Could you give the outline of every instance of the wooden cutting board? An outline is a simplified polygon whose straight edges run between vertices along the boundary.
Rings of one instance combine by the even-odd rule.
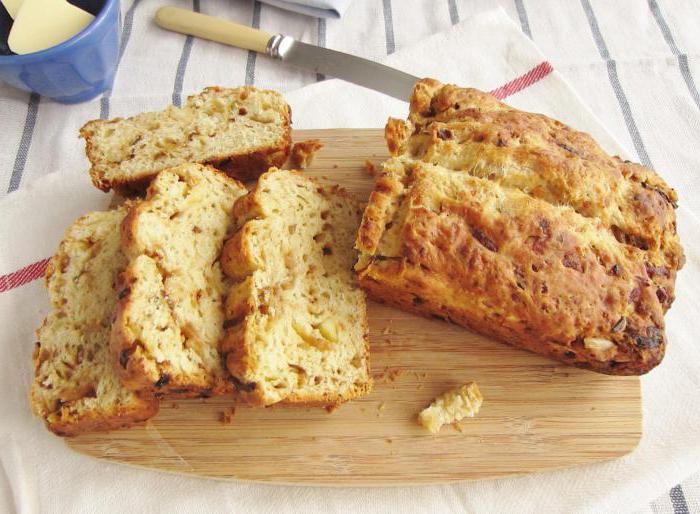
[[[631,451],[641,438],[641,401],[638,377],[611,377],[577,369],[507,346],[448,323],[420,318],[385,306],[369,303],[372,372],[375,378],[374,392],[367,397],[344,405],[331,414],[322,409],[279,407],[257,409],[238,405],[228,424],[221,420],[234,406],[230,397],[162,402],[161,412],[144,426],[109,433],[85,435],[66,441],[73,449],[103,459],[169,471],[217,478],[314,485],[367,486],[410,484],[491,478],[595,462],[618,457]],[[364,171],[366,160],[378,165],[386,155],[382,130],[347,130],[296,131],[295,141],[316,137],[325,144],[307,174],[325,176],[366,197],[374,180]],[[484,402],[480,415],[432,435],[417,424],[416,416],[438,393],[474,379],[483,392]]]

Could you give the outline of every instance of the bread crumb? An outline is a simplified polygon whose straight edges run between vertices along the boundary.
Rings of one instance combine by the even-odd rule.
[[[176,409],[180,408],[179,407],[179,404],[178,404],[174,402],[171,404],[171,408]]]
[[[220,412],[220,421],[221,423],[226,425],[230,424],[232,419],[235,414],[235,406]]]
[[[394,442],[393,441],[391,438],[388,438],[387,437],[386,442],[390,444]]]
[[[332,168],[335,169],[339,168],[338,167],[338,166],[337,164],[333,164]]]
[[[448,391],[439,396],[425,409],[418,416],[418,422],[432,433],[438,433],[440,429],[443,425],[457,422],[466,417],[472,417],[477,414],[483,402],[483,398],[476,383],[470,382],[459,387]]]
[[[310,166],[316,154],[324,145],[317,139],[309,140],[295,143],[292,148],[290,158],[292,165],[297,168],[304,169]]]
[[[377,410],[377,417],[381,417],[386,409],[386,402],[382,402],[378,405]]]
[[[383,329],[382,334],[383,335],[388,335],[392,333],[391,330],[391,322]]]
[[[334,404],[326,405],[325,408],[328,414],[331,414],[337,410],[340,406],[340,404],[336,403]]]
[[[386,371],[387,380],[392,382],[396,380],[397,377],[401,375],[402,371],[401,369],[397,368],[388,368],[384,371]]]
[[[370,161],[369,160],[365,160],[364,165],[364,169],[367,174],[372,177],[375,177],[377,173],[377,169],[375,165]]]

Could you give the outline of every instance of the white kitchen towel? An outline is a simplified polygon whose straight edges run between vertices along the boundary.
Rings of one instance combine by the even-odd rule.
[[[56,172],[0,200],[0,319],[5,333],[0,345],[0,385],[6,396],[0,406],[0,463],[0,511],[117,512],[212,512],[229,510],[291,512],[483,511],[506,512],[580,512],[629,511],[643,506],[695,470],[700,457],[700,428],[696,420],[700,407],[700,366],[694,336],[700,329],[697,313],[700,302],[700,242],[693,237],[700,229],[697,219],[684,206],[682,190],[679,227],[689,261],[679,276],[676,301],[667,318],[670,343],[667,358],[659,368],[642,379],[644,402],[644,436],[637,451],[617,461],[520,477],[440,486],[380,489],[330,489],[217,482],[107,464],[71,452],[30,415],[26,397],[31,377],[30,357],[35,330],[47,308],[46,295],[37,276],[42,260],[53,253],[63,228],[83,211],[106,206],[109,198],[90,187],[83,160],[75,161],[83,149],[76,139],[60,150],[42,141],[44,154]],[[592,134],[609,150],[623,152],[522,32],[502,12],[489,12],[467,19],[448,32],[438,34],[391,56],[387,62],[407,71],[495,91],[517,107],[548,113]],[[382,126],[388,115],[405,117],[407,105],[364,89],[333,80],[288,93],[297,128],[344,126]],[[158,107],[170,99],[161,95],[133,97],[132,110]],[[91,104],[60,111],[69,126],[79,125]],[[71,170],[55,150],[70,156]],[[672,185],[680,177],[665,175]]]
[[[340,18],[348,8],[352,0],[260,0],[265,3],[287,10],[300,13],[308,16],[324,18]]]

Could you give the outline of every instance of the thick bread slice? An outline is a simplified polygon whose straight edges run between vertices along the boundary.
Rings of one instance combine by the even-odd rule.
[[[31,402],[34,413],[45,419],[49,429],[60,435],[75,435],[91,431],[112,429],[127,426],[155,415],[158,410],[158,400],[141,398],[121,384],[109,351],[110,322],[116,299],[114,285],[118,275],[126,265],[126,259],[120,251],[119,227],[129,208],[125,205],[116,210],[90,213],[80,218],[68,228],[56,254],[50,261],[46,273],[46,284],[50,294],[51,311],[37,332],[38,340],[34,356],[35,378],[31,390]]]
[[[235,209],[238,231],[226,244],[222,256],[223,270],[237,282],[229,293],[226,305],[226,335],[221,346],[227,365],[243,398],[255,404],[268,405],[279,402],[334,405],[367,393],[372,388],[369,368],[367,315],[364,294],[358,287],[352,269],[356,257],[353,242],[361,215],[361,205],[338,188],[325,189],[297,172],[272,170],[259,178],[256,189],[237,202]]]
[[[199,94],[188,98],[184,108],[170,106],[163,111],[143,113],[127,119],[99,120],[89,121],[79,132],[86,142],[86,153],[92,165],[90,172],[94,185],[105,191],[114,188],[125,194],[142,191],[158,171],[189,162],[208,163],[236,178],[243,180],[254,178],[272,166],[281,166],[288,156],[291,142],[291,112],[283,97],[275,92],[247,86],[234,89],[211,87]]]
[[[223,297],[228,288],[219,263],[219,256],[225,240],[232,230],[232,210],[236,199],[247,192],[241,184],[212,168],[196,164],[188,164],[160,172],[148,189],[146,199],[134,206],[122,224],[122,245],[129,262],[123,277],[112,333],[111,346],[116,365],[125,384],[132,389],[157,395],[208,396],[226,393],[232,389],[218,351],[218,345],[223,335]]]

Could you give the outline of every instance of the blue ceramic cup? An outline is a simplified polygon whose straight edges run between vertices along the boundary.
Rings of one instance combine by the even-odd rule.
[[[23,55],[0,55],[0,80],[20,89],[34,92],[62,103],[77,103],[92,99],[111,87],[118,63],[120,39],[120,9],[119,0],[105,0],[104,4],[94,20],[82,31],[70,39],[58,45],[41,51]]]

